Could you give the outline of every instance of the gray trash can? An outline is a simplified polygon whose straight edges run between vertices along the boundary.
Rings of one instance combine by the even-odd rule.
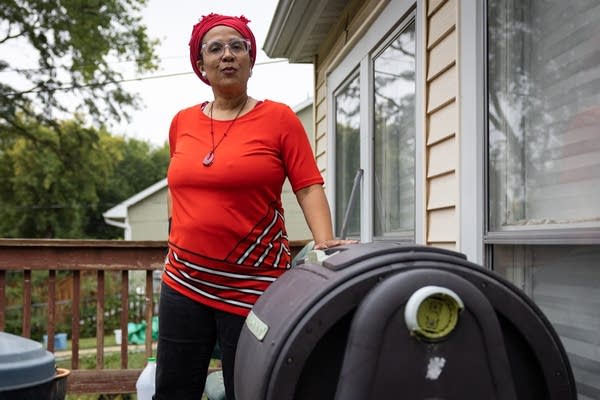
[[[368,243],[329,249],[325,259],[312,257],[313,262],[299,265],[282,276],[263,294],[247,318],[239,340],[235,369],[236,397],[240,400],[346,400],[423,399],[576,400],[576,390],[570,365],[557,334],[537,306],[514,285],[481,266],[468,262],[462,254],[437,248],[386,243]]]
[[[0,331],[0,399],[5,400],[54,400],[65,399],[64,383],[69,371],[65,369],[58,377],[56,368],[54,355],[44,349],[41,343],[25,338]]]

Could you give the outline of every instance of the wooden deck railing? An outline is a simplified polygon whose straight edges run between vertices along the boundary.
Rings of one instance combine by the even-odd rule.
[[[130,295],[129,284],[131,271],[145,271],[145,297],[144,318],[146,322],[145,356],[152,356],[152,320],[154,307],[153,300],[153,271],[162,270],[166,251],[166,243],[161,241],[48,240],[0,239],[0,331],[5,330],[7,303],[7,271],[23,271],[22,337],[31,338],[32,322],[32,271],[48,271],[47,302],[48,309],[46,325],[48,351],[54,352],[54,340],[56,332],[57,282],[57,271],[67,271],[72,276],[71,355],[71,373],[68,379],[68,394],[95,393],[111,394],[135,392],[135,384],[141,369],[128,369],[128,330]],[[121,275],[120,290],[120,321],[121,337],[119,369],[104,369],[105,301],[105,285],[107,272],[116,272]],[[80,308],[82,275],[95,274],[96,282],[96,352],[96,370],[80,369],[80,325],[81,313]],[[293,256],[306,244],[306,241],[290,242]]]

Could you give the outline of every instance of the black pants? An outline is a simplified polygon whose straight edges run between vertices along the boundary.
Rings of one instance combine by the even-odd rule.
[[[235,400],[233,372],[237,343],[245,318],[213,309],[203,305],[180,294],[163,283],[159,303],[159,325],[157,355],[156,390],[153,400],[200,400],[204,389],[210,359],[217,340],[221,349],[223,374],[227,399]]]

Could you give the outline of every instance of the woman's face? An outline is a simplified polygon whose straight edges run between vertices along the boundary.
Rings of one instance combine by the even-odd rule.
[[[223,87],[240,86],[245,88],[250,75],[251,67],[251,61],[249,48],[250,42],[244,39],[238,31],[230,27],[220,25],[212,28],[204,35],[201,46],[201,59],[197,61],[199,68],[206,73],[206,77],[212,86],[216,88]]]

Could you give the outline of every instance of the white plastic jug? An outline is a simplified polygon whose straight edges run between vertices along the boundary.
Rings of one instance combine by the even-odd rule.
[[[147,364],[143,370],[138,378],[136,383],[137,397],[138,400],[151,400],[155,392],[155,381],[156,365],[156,361],[155,357],[149,357],[147,360]]]

